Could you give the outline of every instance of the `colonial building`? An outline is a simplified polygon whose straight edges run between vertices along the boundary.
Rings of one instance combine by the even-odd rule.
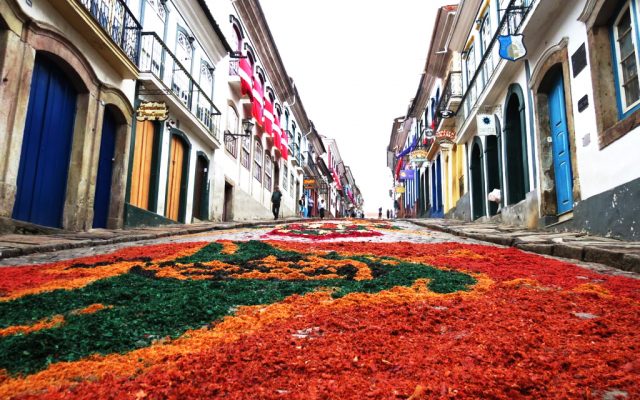
[[[211,168],[216,152],[222,147],[221,110],[225,93],[223,89],[226,76],[220,67],[231,49],[208,8],[203,2],[190,1],[180,2],[145,0],[142,6],[142,27],[139,63],[140,76],[137,85],[136,107],[139,111],[132,135],[132,152],[126,218],[127,226],[175,222],[187,223],[197,220],[209,220],[212,216],[210,201],[211,182],[218,171]],[[160,118],[144,113],[148,107],[164,109]]]
[[[640,142],[636,113],[640,102],[638,71],[638,5],[635,0],[618,1],[586,0],[571,2],[546,2],[538,0],[462,0],[459,5],[444,48],[437,52],[448,59],[448,70],[436,114],[435,145],[447,142],[448,154],[441,153],[443,203],[447,216],[472,220],[497,219],[509,224],[558,230],[576,229],[598,234],[638,239],[638,230],[640,170],[634,167],[633,155]],[[438,183],[431,180],[430,192],[439,191]],[[440,64],[427,62],[437,70]],[[431,42],[441,42],[434,34]],[[444,77],[439,70],[434,75]]]
[[[99,7],[93,2],[72,0],[46,1],[23,1],[8,0],[0,2],[0,75],[4,78],[0,90],[0,216],[46,226],[75,230],[89,229],[93,227],[122,227],[126,190],[126,177],[129,164],[129,146],[134,114],[135,81],[139,76],[138,65],[142,26],[140,1],[104,1]]]

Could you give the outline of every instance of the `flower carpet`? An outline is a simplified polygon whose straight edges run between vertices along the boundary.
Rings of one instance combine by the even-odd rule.
[[[111,253],[32,266],[0,267],[0,398],[37,399],[146,399],[167,398],[294,399],[569,398],[640,398],[640,279],[598,273],[557,259],[546,258],[510,248],[473,244],[350,241],[324,235],[375,232],[380,235],[394,235],[392,226],[375,227],[375,222],[358,229],[335,225],[279,226],[275,231],[302,236],[302,240],[288,240],[288,235],[268,234],[281,240],[208,240],[126,247]]]

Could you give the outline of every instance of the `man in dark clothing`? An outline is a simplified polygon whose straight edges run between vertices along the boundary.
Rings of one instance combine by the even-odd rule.
[[[279,189],[279,185],[276,185],[271,197],[272,207],[272,211],[274,216],[274,220],[277,220],[278,218],[282,194]]]

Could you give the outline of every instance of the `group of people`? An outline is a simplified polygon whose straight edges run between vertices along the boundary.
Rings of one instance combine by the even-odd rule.
[[[310,217],[313,215],[314,201],[311,197],[307,198],[304,193],[298,201],[299,212],[299,216],[303,218],[305,217],[305,206],[307,213],[306,217]],[[272,207],[272,212],[274,216],[274,220],[277,220],[280,212],[280,207],[282,196],[281,192],[278,185],[276,185],[271,197]],[[325,200],[321,198],[318,205],[318,210],[320,219],[324,219],[325,215],[325,208],[326,210]]]

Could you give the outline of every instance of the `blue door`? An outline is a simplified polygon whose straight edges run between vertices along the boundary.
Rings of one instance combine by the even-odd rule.
[[[106,228],[107,224],[111,194],[113,161],[115,152],[116,126],[116,122],[112,114],[106,109],[104,114],[98,167],[94,203],[94,213],[93,228]]]
[[[17,190],[13,214],[13,218],[47,226],[61,227],[66,191],[76,107],[76,92],[69,80],[61,69],[44,57],[37,55],[34,68],[17,180]]]
[[[549,115],[552,140],[553,155],[558,215],[573,209],[573,180],[566,114],[563,81],[560,75],[551,88],[548,98]]]

